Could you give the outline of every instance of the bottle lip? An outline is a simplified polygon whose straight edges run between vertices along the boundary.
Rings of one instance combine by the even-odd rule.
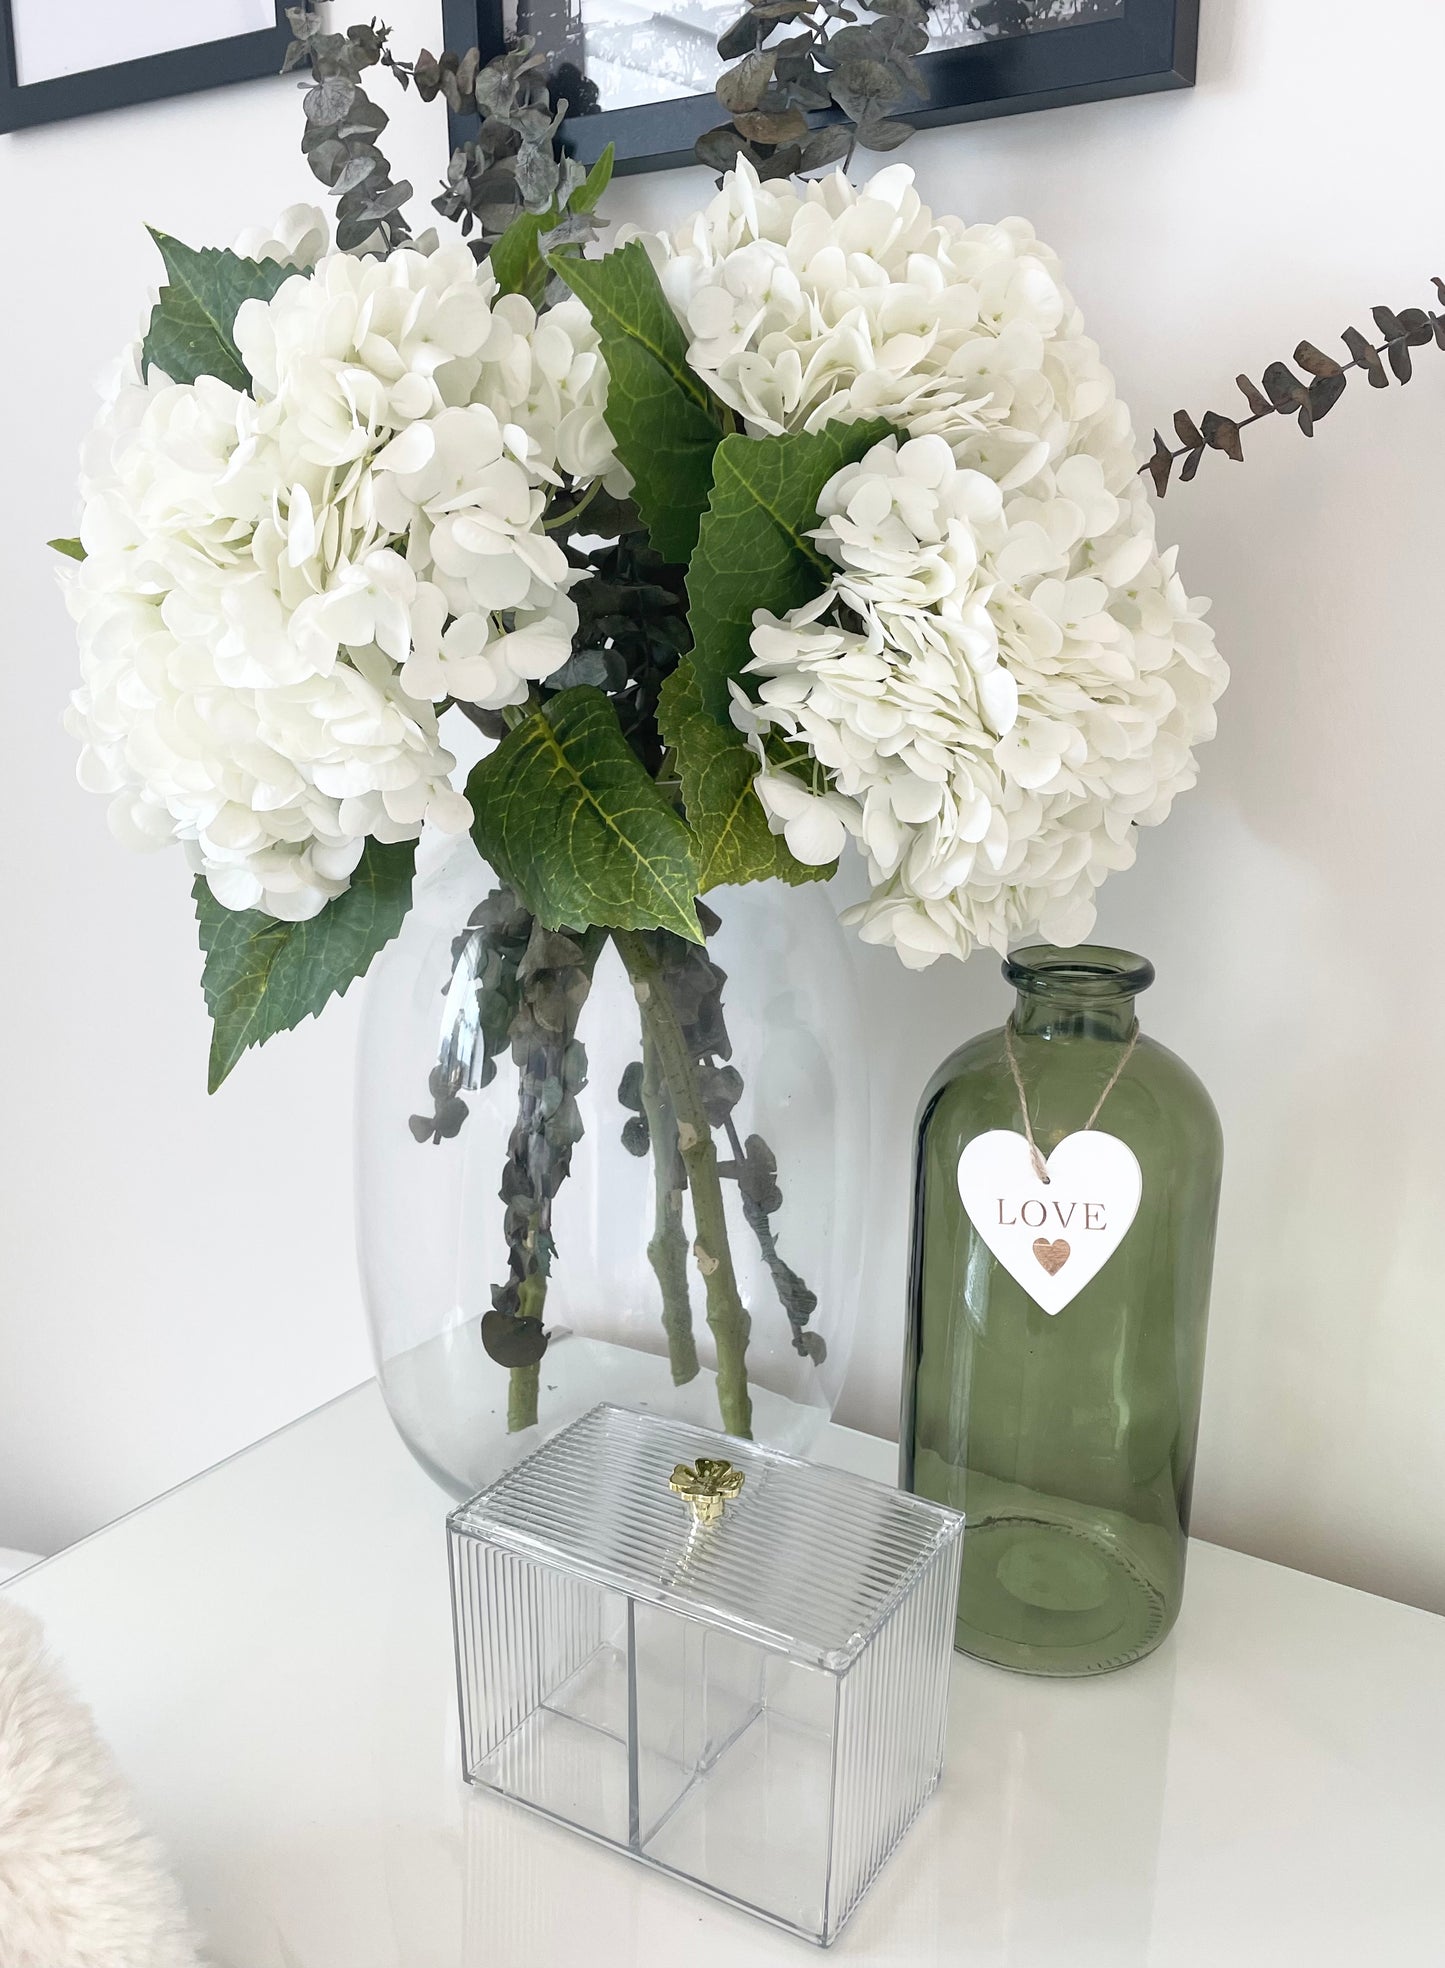
[[[1155,979],[1154,965],[1136,953],[1109,946],[1083,944],[1067,948],[1037,943],[1009,953],[1002,965],[1003,975],[1014,988],[1052,999],[1095,1002],[1130,996],[1147,989]]]

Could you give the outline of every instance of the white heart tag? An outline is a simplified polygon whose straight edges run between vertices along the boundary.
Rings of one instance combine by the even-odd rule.
[[[1132,1150],[1118,1138],[1096,1130],[1077,1131],[1060,1142],[1046,1162],[1049,1182],[1040,1182],[1025,1136],[1009,1130],[993,1130],[977,1136],[962,1152],[958,1167],[958,1188],[967,1216],[995,1258],[1048,1315],[1056,1315],[1098,1274],[1134,1222],[1142,1192],[1142,1170]]]

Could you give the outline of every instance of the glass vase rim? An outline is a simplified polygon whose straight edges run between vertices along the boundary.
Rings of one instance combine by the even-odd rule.
[[[1098,1003],[1131,997],[1149,988],[1155,979],[1155,968],[1147,958],[1122,948],[1097,944],[1082,944],[1066,947],[1042,943],[1022,947],[1007,954],[1001,967],[1004,978],[1020,992],[1057,1002]]]

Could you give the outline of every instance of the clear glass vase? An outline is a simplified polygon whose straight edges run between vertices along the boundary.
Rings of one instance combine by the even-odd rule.
[[[923,1097],[916,1158],[911,1327],[901,1434],[904,1485],[966,1514],[956,1644],[965,1651],[1007,1667],[1060,1676],[1117,1668],[1153,1650],[1170,1630],[1181,1603],[1222,1150],[1219,1122],[1206,1090],[1178,1057],[1136,1031],[1135,998],[1154,978],[1147,961],[1117,949],[1036,946],[1009,957],[1003,971],[1019,993],[1010,1027],[975,1038],[942,1065]],[[1060,1308],[1048,1311],[994,1254],[963,1206],[958,1168],[968,1145],[994,1130],[1018,1135],[1022,1185],[999,1199],[999,1221],[1038,1222],[1037,1262],[1059,1278],[1106,1214],[1060,1182],[1057,1217],[1047,1188],[1031,1189],[1020,1081],[1037,1149],[1044,1158],[1091,1121],[1134,1153],[1142,1180],[1136,1215],[1100,1269]],[[1027,1243],[1014,1260],[1046,1300],[1051,1290],[1028,1273]]]
[[[380,1383],[398,1429],[422,1465],[454,1496],[469,1497],[550,1432],[604,1400],[743,1435],[792,1453],[806,1453],[836,1406],[854,1334],[868,1170],[867,1089],[859,1011],[839,927],[823,888],[765,884],[711,895],[705,951],[656,934],[549,938],[463,839],[417,881],[412,912],[370,973],[360,1046],[357,1111],[358,1225],[362,1278]]]

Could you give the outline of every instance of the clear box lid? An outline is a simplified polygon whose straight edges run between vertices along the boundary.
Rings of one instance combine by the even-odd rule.
[[[963,1517],[931,1502],[844,1471],[813,1464],[714,1431],[602,1404],[553,1437],[449,1518],[453,1528],[622,1593],[695,1616],[834,1671],[847,1665],[939,1551],[962,1533]],[[744,1479],[736,1493],[698,1509],[718,1512],[713,1522],[698,1522],[686,1492],[701,1460],[730,1464]],[[732,1480],[704,1470],[701,1475],[731,1492]]]

